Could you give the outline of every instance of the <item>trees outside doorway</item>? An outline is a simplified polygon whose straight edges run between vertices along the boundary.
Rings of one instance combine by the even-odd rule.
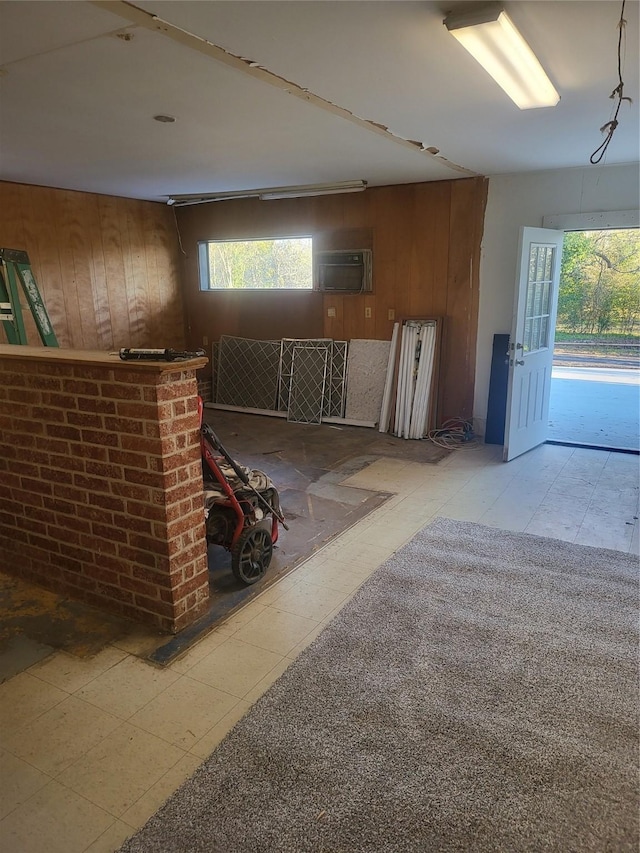
[[[568,232],[565,236],[559,294],[557,328],[561,341],[565,336],[597,338],[640,338],[640,236],[637,229]]]
[[[550,405],[549,439],[621,449],[637,449],[640,429],[640,233],[638,229],[566,232],[560,281]]]

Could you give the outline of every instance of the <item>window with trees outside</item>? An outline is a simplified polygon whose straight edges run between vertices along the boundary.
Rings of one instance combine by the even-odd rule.
[[[242,291],[269,290],[309,290],[313,289],[312,237],[304,237],[223,241],[208,241],[199,243],[200,286],[202,290],[238,290]]]

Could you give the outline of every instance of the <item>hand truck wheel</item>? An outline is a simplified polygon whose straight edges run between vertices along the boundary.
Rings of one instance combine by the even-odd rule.
[[[242,533],[232,550],[232,570],[234,575],[238,580],[247,585],[255,583],[264,576],[271,562],[273,551],[273,546],[270,532],[266,528],[254,526],[247,529]]]

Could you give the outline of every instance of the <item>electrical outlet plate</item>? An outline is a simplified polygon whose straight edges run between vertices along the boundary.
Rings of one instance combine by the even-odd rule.
[[[365,318],[370,319],[372,316],[372,310],[370,306],[366,306],[368,307],[365,307]]]
[[[327,316],[330,318],[335,318],[336,316],[336,311],[335,307],[331,307],[327,309]]]

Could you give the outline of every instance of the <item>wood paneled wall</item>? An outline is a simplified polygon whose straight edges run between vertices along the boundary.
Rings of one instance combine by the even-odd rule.
[[[262,339],[327,336],[336,339],[390,339],[393,326],[389,311],[400,317],[444,317],[444,328],[440,378],[439,420],[455,416],[470,418],[472,414],[479,285],[478,272],[487,183],[483,177],[450,181],[371,188],[363,193],[261,202],[253,199],[211,203],[177,209],[177,218],[184,249],[184,279],[189,347],[201,346],[205,337],[211,342],[226,334]],[[197,245],[201,240],[312,235],[325,247],[365,249],[369,246],[343,245],[346,231],[348,242],[356,232],[373,247],[373,294],[332,296],[308,292],[203,292],[199,291]],[[335,319],[328,316],[328,308],[335,308]]]
[[[61,348],[111,350],[124,346],[184,346],[184,313],[179,278],[178,245],[173,211],[164,204],[20,184],[0,182],[0,247],[26,250]],[[29,345],[41,344],[29,312],[24,311]]]

